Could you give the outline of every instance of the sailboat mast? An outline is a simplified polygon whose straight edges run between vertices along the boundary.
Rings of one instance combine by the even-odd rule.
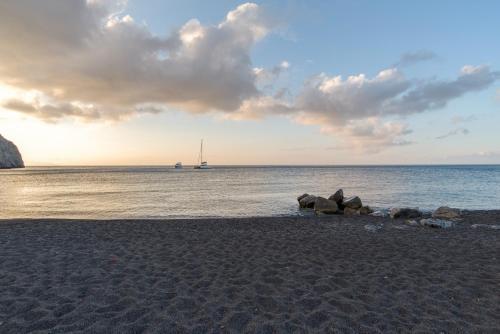
[[[203,161],[203,138],[201,141],[200,156],[200,165]]]

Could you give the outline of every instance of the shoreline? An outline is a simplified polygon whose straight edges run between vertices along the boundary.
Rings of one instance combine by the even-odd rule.
[[[453,228],[443,229],[406,225],[403,220],[366,216],[310,216],[239,218],[133,220],[26,219],[0,220],[0,332],[26,333],[37,330],[43,333],[60,333],[72,331],[97,332],[196,333],[281,332],[475,332],[494,333],[500,329],[500,296],[494,293],[498,288],[500,265],[500,231],[484,227],[472,228],[473,224],[491,225],[500,223],[500,210],[464,212],[463,221]]]
[[[316,215],[313,209],[299,209],[303,212],[295,215],[289,214],[262,216],[229,216],[199,217],[195,216],[178,218],[179,217],[140,218],[80,218],[40,217],[34,218],[30,217],[4,218],[0,218],[0,224],[13,223],[48,222],[127,222],[160,222],[203,221],[229,221],[246,220],[251,221],[257,219],[313,219],[327,219],[335,217],[346,217],[339,214],[326,214]],[[500,209],[484,209],[470,210],[458,208],[464,217],[471,217],[497,215],[500,217]],[[383,217],[367,215],[363,215],[363,217],[371,217],[396,221],[404,221],[404,219],[391,219],[389,216]],[[421,210],[424,218],[428,218],[435,209]],[[389,208],[385,208],[373,207],[374,210],[378,210],[389,211]],[[360,216],[354,216],[347,219],[356,220]],[[483,217],[478,218],[483,220]],[[500,224],[500,219],[497,223]]]

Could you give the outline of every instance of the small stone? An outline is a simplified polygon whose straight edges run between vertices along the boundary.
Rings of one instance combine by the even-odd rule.
[[[487,228],[496,230],[500,230],[500,225],[496,225],[482,224],[474,224],[470,227],[475,229],[478,228]]]
[[[413,226],[418,226],[418,222],[416,220],[410,219],[408,219],[404,222],[407,224]]]
[[[392,208],[390,212],[390,217],[394,219],[400,218],[404,218],[408,219],[421,217],[422,213],[416,208]]]
[[[383,210],[378,210],[370,214],[371,216],[380,217],[385,217],[389,216],[389,213],[387,211]]]
[[[345,207],[343,212],[345,213],[343,214],[347,216],[360,215],[360,210],[358,209],[354,209],[347,207]]]
[[[461,210],[456,208],[452,208],[445,206],[441,206],[433,212],[432,216],[433,218],[442,219],[456,219],[460,218],[461,212]]]
[[[361,215],[366,215],[370,214],[374,212],[375,211],[368,206],[364,206],[359,209]]]
[[[364,224],[364,229],[370,232],[376,232],[382,228],[383,227],[379,225],[367,224],[365,226]]]
[[[342,205],[347,208],[355,209],[359,209],[362,207],[362,203],[361,199],[357,196],[354,196],[343,200]]]
[[[420,220],[420,224],[424,226],[427,226],[435,228],[449,228],[454,226],[454,222],[452,221],[439,219],[429,218],[427,219],[422,219]]]

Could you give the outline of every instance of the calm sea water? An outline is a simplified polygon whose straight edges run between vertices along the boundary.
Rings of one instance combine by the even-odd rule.
[[[353,166],[331,167],[219,167],[209,170],[195,170],[188,168],[177,170],[167,167],[41,167],[0,171],[0,218],[38,217],[79,218],[151,218],[234,217],[288,215],[306,214],[298,210],[296,197],[305,192],[329,197],[337,188],[343,188],[345,194],[358,194],[365,204],[375,207],[409,206],[429,210],[445,205],[467,209],[500,209],[500,165],[488,166]]]

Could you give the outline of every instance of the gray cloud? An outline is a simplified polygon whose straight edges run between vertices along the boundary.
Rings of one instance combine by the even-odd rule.
[[[55,122],[61,118],[69,116],[86,120],[95,120],[101,117],[100,113],[95,108],[87,106],[73,104],[67,102],[47,104],[41,104],[37,101],[30,104],[18,99],[10,99],[2,106],[8,109],[32,116],[33,116],[48,122]]]
[[[161,103],[195,112],[217,110],[229,112],[237,109],[243,101],[259,95],[250,55],[251,48],[271,30],[273,24],[256,4],[246,3],[228,13],[225,20],[215,26],[203,26],[196,20],[191,20],[167,37],[155,37],[145,26],[135,23],[130,16],[121,16],[112,12],[100,2],[79,0],[69,1],[18,1],[8,0],[0,3],[0,81],[15,88],[40,92],[50,105],[64,105],[60,112],[49,112],[55,117],[74,116],[76,104],[90,104],[103,117],[115,117],[121,112],[128,114],[144,103]],[[76,113],[85,118],[86,113]]]
[[[488,66],[484,65],[478,66],[471,66],[469,65],[462,68],[460,74],[455,80],[447,81],[431,81],[423,82],[407,92],[400,98],[390,101],[387,110],[388,113],[405,114],[417,113],[445,107],[449,101],[460,97],[470,92],[479,91],[490,87],[494,82],[500,78],[500,72],[491,70]]]
[[[457,128],[459,129],[455,129],[447,133],[440,136],[436,137],[436,139],[443,139],[447,138],[451,136],[462,135],[467,135],[471,132],[468,129],[464,128]]]
[[[398,62],[393,65],[395,67],[403,67],[412,65],[421,62],[432,60],[437,58],[437,56],[434,52],[426,50],[418,50],[420,51],[404,53],[400,58]]]

